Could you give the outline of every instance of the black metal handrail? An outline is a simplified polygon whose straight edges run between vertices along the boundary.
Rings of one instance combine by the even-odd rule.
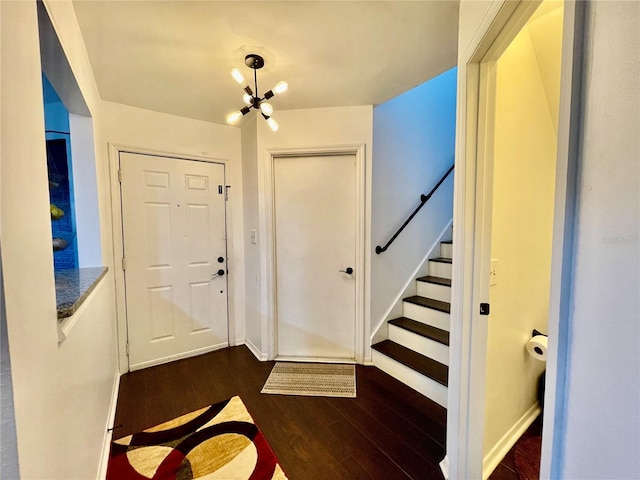
[[[386,251],[388,248],[394,241],[420,210],[427,202],[432,196],[439,187],[454,169],[454,165],[452,165],[444,175],[427,195],[421,194],[420,198],[421,202],[420,204],[407,219],[402,225],[394,234],[386,244],[382,247],[378,245],[375,249],[376,254],[380,254]]]

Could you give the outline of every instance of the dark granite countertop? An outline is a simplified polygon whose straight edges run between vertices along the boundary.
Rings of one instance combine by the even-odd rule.
[[[59,320],[70,316],[74,313],[95,287],[103,276],[107,273],[108,267],[93,267],[76,269],[60,270],[55,273],[56,298],[57,302],[57,315]]]

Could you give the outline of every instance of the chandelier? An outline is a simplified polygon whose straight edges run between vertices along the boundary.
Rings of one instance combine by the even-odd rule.
[[[245,64],[250,68],[254,70],[254,90],[249,86],[241,72],[237,68],[232,69],[231,74],[234,80],[243,87],[245,92],[243,99],[245,106],[239,110],[229,114],[226,119],[228,124],[233,125],[237,123],[242,117],[250,112],[252,108],[259,110],[273,132],[278,131],[279,125],[272,117],[273,111],[273,106],[267,101],[277,94],[285,92],[288,88],[288,84],[281,80],[274,88],[268,91],[261,98],[258,92],[257,77],[257,70],[264,66],[264,60],[260,55],[254,54],[248,54],[245,58]]]

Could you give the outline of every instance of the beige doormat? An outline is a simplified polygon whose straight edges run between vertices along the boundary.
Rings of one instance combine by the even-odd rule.
[[[302,363],[277,362],[274,367],[263,388],[261,393],[289,395],[340,397],[356,398],[355,365],[337,364]]]

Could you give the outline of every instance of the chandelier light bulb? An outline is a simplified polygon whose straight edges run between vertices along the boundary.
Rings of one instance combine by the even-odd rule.
[[[252,96],[247,93],[246,92],[243,96],[243,100],[246,105],[251,106],[253,103],[253,96]]]
[[[235,68],[231,70],[231,74],[234,80],[238,83],[244,87],[248,86],[241,72],[236,68]]]
[[[233,112],[228,115],[227,116],[226,120],[228,124],[233,125],[238,122],[238,121],[243,115],[241,111],[236,111],[234,112]]]
[[[284,81],[280,81],[272,90],[274,94],[280,94],[285,92],[288,88],[288,84]]]
[[[270,117],[266,121],[271,130],[274,132],[278,131],[279,127],[279,125],[277,121]]]
[[[264,116],[270,117],[273,113],[273,106],[269,103],[264,101],[260,103],[260,109]]]

